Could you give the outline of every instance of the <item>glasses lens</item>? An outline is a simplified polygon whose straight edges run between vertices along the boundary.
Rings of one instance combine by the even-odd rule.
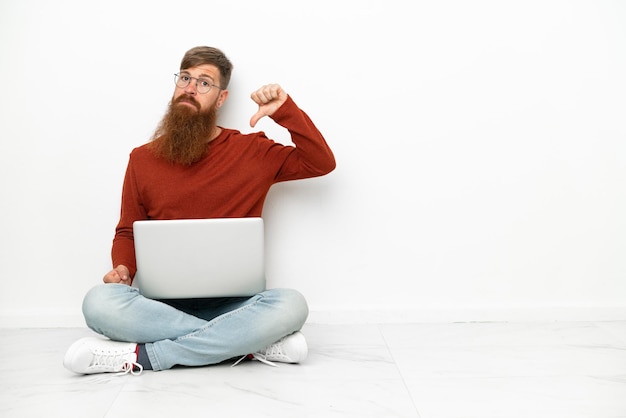
[[[197,84],[197,89],[198,93],[203,94],[208,93],[213,85],[207,80],[203,79],[198,79]]]
[[[182,75],[178,74],[175,74],[175,84],[179,87],[183,88],[187,86],[189,83],[191,79],[187,76]]]

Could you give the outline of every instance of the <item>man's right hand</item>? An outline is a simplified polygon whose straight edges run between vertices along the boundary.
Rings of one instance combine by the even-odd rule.
[[[104,276],[103,281],[106,283],[116,283],[130,285],[131,281],[129,269],[123,265],[119,265],[112,270]]]

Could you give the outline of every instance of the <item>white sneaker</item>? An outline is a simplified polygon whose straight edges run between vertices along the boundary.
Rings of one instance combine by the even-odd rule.
[[[296,331],[265,348],[256,353],[244,356],[237,361],[233,366],[234,367],[247,357],[251,356],[252,359],[257,360],[274,367],[279,367],[272,362],[297,363],[304,361],[308,354],[308,349],[305,337],[301,332]]]
[[[143,367],[137,363],[137,356],[136,352],[137,344],[131,343],[113,341],[100,338],[87,337],[79,340],[72,344],[66,353],[63,363],[65,368],[73,372],[81,374],[87,374],[117,372],[124,374],[130,373],[134,375],[142,373]]]

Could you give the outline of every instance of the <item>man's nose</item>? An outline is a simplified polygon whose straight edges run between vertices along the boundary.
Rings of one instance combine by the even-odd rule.
[[[192,95],[196,95],[197,93],[197,80],[192,79],[188,85],[184,88],[185,93]]]

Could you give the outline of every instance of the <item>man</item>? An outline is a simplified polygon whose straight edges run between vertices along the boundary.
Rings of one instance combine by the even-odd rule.
[[[265,85],[250,96],[259,109],[250,119],[253,128],[260,118],[267,116],[288,130],[295,146],[286,146],[267,139],[263,133],[244,134],[216,125],[217,110],[226,102],[232,65],[221,50],[210,47],[196,47],[186,52],[176,78],[176,87],[168,110],[150,142],[133,150],[130,156],[122,192],[121,214],[112,247],[113,269],[103,277],[105,283],[90,289],[83,302],[83,312],[88,327],[109,338],[82,338],[69,347],[64,359],[64,366],[74,372],[84,374],[108,372],[139,373],[143,370],[165,370],[175,365],[194,366],[214,364],[232,358],[251,354],[262,360],[294,363],[302,361],[308,353],[305,339],[299,331],[308,316],[308,307],[302,295],[291,289],[270,289],[248,298],[197,299],[162,301],[145,298],[131,285],[136,271],[132,224],[136,220],[235,217],[261,217],[264,201],[271,185],[277,182],[325,175],[335,168],[334,155],[312,122],[279,85]]]

